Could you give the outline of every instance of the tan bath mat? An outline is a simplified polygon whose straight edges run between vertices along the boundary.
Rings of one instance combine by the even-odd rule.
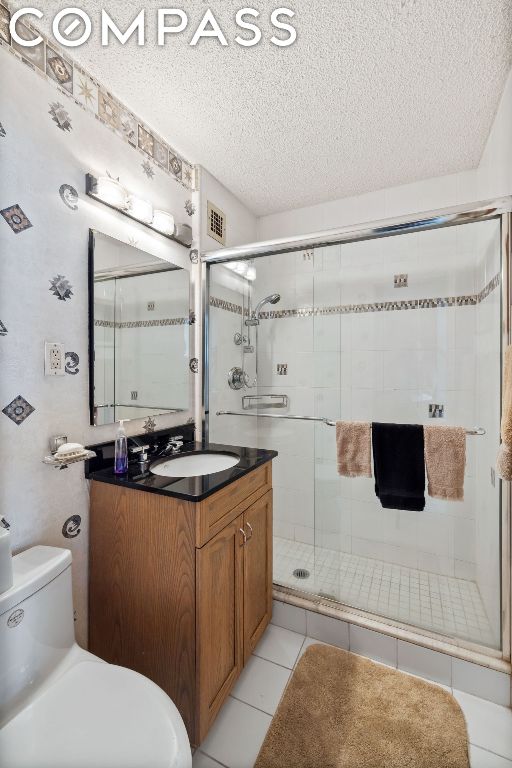
[[[469,768],[467,730],[463,715],[456,700],[441,688],[330,646],[312,644],[300,659],[272,721],[254,768]]]

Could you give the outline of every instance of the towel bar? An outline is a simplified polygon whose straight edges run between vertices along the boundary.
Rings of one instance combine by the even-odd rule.
[[[217,416],[229,415],[236,416],[249,416],[259,418],[286,419],[291,420],[300,420],[318,422],[323,423],[328,426],[336,426],[336,421],[328,419],[324,417],[308,416],[284,414],[252,413],[245,411],[233,411],[221,410],[216,412]],[[465,430],[467,435],[481,436],[486,434],[486,430],[480,426],[475,428]]]

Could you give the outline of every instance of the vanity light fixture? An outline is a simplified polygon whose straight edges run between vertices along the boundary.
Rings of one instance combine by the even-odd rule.
[[[125,209],[127,206],[127,193],[118,180],[107,176],[101,176],[96,181],[96,193],[97,197],[107,204],[120,209]]]
[[[153,207],[150,201],[146,199],[140,198],[133,194],[129,194],[127,202],[127,210],[133,218],[145,224],[151,225],[153,221]]]
[[[188,248],[192,245],[192,228],[187,224],[176,224],[172,213],[160,209],[154,210],[151,202],[128,191],[117,180],[107,176],[97,178],[90,174],[86,174],[86,194],[100,202],[147,227],[153,231]]]
[[[152,226],[163,234],[169,235],[175,233],[175,227],[174,216],[167,211],[156,209],[154,212]]]

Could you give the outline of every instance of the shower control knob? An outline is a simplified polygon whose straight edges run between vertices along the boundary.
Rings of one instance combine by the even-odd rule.
[[[246,375],[242,368],[235,366],[229,371],[228,376],[228,383],[230,388],[234,390],[240,390],[246,383],[247,376]]]

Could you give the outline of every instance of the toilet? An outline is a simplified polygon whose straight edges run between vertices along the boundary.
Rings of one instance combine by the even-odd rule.
[[[36,546],[13,557],[14,578],[12,587],[0,595],[0,765],[4,768],[144,768],[192,768],[191,750],[183,721],[174,703],[157,685],[134,671],[107,663],[80,648],[75,641],[71,581],[71,554],[69,550],[45,546]]]

